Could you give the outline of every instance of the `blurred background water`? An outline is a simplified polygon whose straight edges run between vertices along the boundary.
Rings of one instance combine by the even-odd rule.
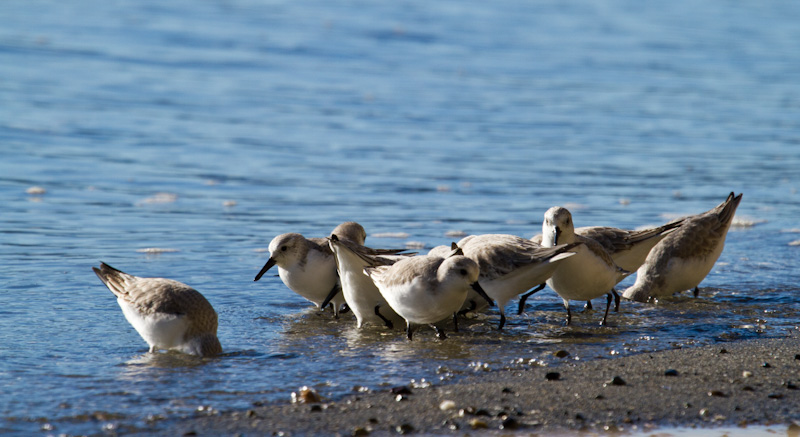
[[[796,2],[611,2],[307,1],[32,1],[0,3],[0,384],[0,432],[26,434],[37,431],[69,434],[164,429],[172,419],[288,399],[290,392],[305,384],[334,399],[360,385],[375,390],[424,378],[436,384],[467,372],[551,363],[553,350],[568,349],[571,359],[593,359],[644,351],[786,334],[797,329],[800,195],[800,4]],[[356,220],[366,227],[374,247],[436,246],[473,233],[508,233],[529,237],[539,232],[543,211],[555,204],[571,207],[577,226],[606,225],[629,228],[660,224],[675,216],[702,212],[721,202],[730,191],[745,193],[725,250],[697,299],[685,295],[650,306],[626,302],[602,329],[598,312],[579,314],[567,329],[560,300],[548,289],[529,300],[527,315],[511,317],[505,331],[496,332],[497,312],[476,318],[443,343],[423,329],[410,344],[400,331],[356,330],[354,320],[320,314],[271,275],[253,283],[272,237],[285,231],[325,237],[340,221]],[[133,275],[170,277],[199,289],[218,310],[225,357],[207,361],[173,354],[152,355],[90,268],[102,260]]]

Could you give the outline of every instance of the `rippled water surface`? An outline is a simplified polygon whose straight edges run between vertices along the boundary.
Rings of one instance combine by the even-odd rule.
[[[784,335],[798,326],[800,211],[800,4],[793,2],[569,2],[360,2],[216,1],[64,2],[32,0],[0,3],[0,390],[0,432],[100,433],[104,429],[133,430],[162,429],[173,418],[288,399],[291,391],[308,384],[333,399],[358,385],[374,389],[423,379],[437,384],[469,371],[551,363],[553,350],[568,349],[571,358],[590,359],[664,348]],[[341,221],[356,220],[366,227],[372,247],[438,246],[460,238],[459,233],[508,233],[529,237],[539,232],[543,211],[555,204],[571,207],[577,226],[606,225],[628,228],[659,224],[676,216],[704,211],[721,202],[730,191],[745,193],[721,259],[703,283],[701,297],[680,296],[652,305],[625,302],[608,327],[597,327],[601,312],[578,313],[567,328],[560,300],[548,289],[530,299],[524,316],[511,316],[506,331],[496,332],[497,312],[480,315],[443,343],[423,329],[408,343],[400,330],[356,329],[353,319],[319,314],[273,276],[251,280],[266,260],[269,240],[284,231],[324,237]],[[200,290],[218,310],[224,357],[204,361],[171,353],[154,355],[124,318],[113,297],[90,270],[102,260],[131,274],[174,278]]]

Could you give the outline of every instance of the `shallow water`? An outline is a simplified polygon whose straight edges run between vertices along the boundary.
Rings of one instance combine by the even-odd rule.
[[[6,2],[0,5],[0,383],[0,432],[92,433],[164,427],[170,418],[287,399],[298,387],[308,384],[330,399],[362,386],[378,391],[382,386],[456,379],[462,373],[550,363],[553,350],[566,349],[572,359],[593,359],[650,350],[783,335],[797,328],[798,258],[800,229],[800,51],[800,5],[793,3],[673,2],[663,4],[617,1],[597,5],[557,2],[408,2],[400,3],[245,1],[179,2]],[[341,221],[357,220],[372,234],[405,233],[404,238],[367,238],[375,247],[433,246],[458,240],[448,232],[536,235],[544,211],[555,203],[571,207],[577,226],[606,225],[630,228],[659,224],[674,216],[706,211],[732,191],[745,193],[723,255],[703,284],[701,297],[679,296],[653,306],[626,302],[606,327],[598,327],[600,311],[575,315],[573,327],[563,327],[564,309],[552,290],[530,298],[525,317],[511,316],[506,331],[496,332],[497,312],[473,319],[444,343],[422,329],[409,344],[400,331],[357,330],[351,319],[319,314],[270,275],[251,281],[269,255],[265,250],[272,236],[289,231],[324,237]],[[173,354],[152,355],[124,318],[112,296],[90,270],[102,260],[130,274],[175,278],[200,290],[218,310],[224,357],[206,361]]]

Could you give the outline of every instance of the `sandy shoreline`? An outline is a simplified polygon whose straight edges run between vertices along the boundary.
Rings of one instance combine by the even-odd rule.
[[[461,435],[478,431],[507,434],[552,433],[577,431],[646,431],[664,427],[689,426],[736,426],[790,424],[800,419],[800,337],[794,335],[786,338],[744,341],[583,362],[566,359],[556,366],[496,371],[470,376],[455,383],[412,389],[398,401],[398,395],[388,390],[354,394],[337,401],[314,404],[279,404],[182,420],[167,424],[169,434],[176,435],[193,432],[202,435],[220,434],[269,435],[282,432],[286,435],[322,434],[327,435],[386,435],[404,433]]]

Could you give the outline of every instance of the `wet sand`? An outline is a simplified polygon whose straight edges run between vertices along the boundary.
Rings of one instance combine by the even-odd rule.
[[[785,338],[744,341],[583,362],[564,357],[559,365],[526,369],[482,372],[451,383],[444,383],[426,388],[410,388],[410,393],[398,394],[399,388],[353,394],[335,402],[299,403],[286,403],[256,407],[246,411],[227,412],[165,424],[170,434],[196,433],[200,435],[222,434],[265,435],[377,435],[410,434],[459,435],[491,432],[496,434],[569,433],[579,430],[602,432],[612,431],[639,432],[675,427],[708,427],[768,425],[790,425],[800,419],[800,336],[794,334]]]

